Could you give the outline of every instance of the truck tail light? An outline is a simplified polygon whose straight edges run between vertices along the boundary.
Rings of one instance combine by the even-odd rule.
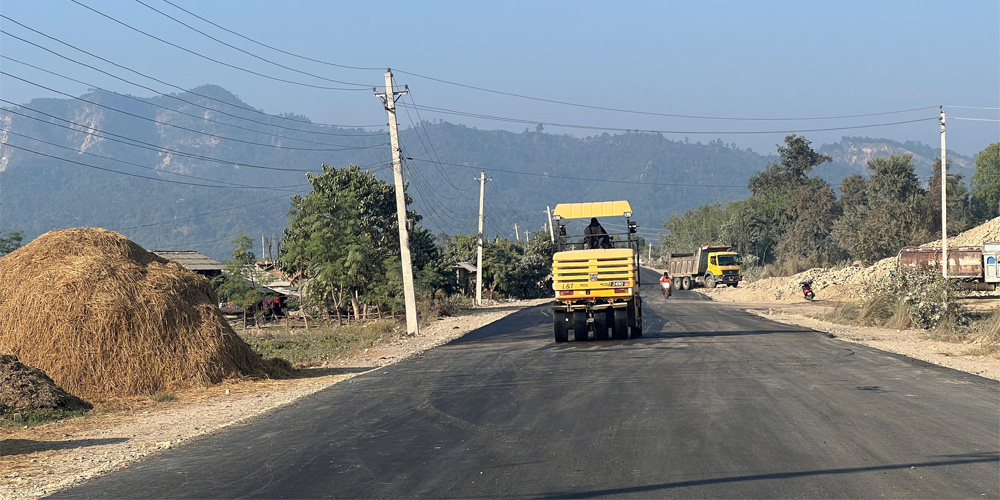
[[[619,294],[624,294],[629,293],[629,289],[625,288],[615,288],[614,291],[614,293]]]

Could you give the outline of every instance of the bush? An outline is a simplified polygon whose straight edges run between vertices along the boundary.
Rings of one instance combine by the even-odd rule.
[[[869,298],[864,302],[859,318],[862,324],[887,326],[898,329],[913,327],[924,329],[930,329],[943,325],[947,327],[967,325],[970,317],[958,301],[963,295],[959,283],[944,278],[934,272],[894,273],[889,279],[869,285],[866,294]]]
[[[855,324],[860,322],[860,317],[862,310],[861,305],[856,302],[846,302],[842,303],[838,303],[836,307],[831,312],[826,315],[826,319],[835,323],[848,324]]]

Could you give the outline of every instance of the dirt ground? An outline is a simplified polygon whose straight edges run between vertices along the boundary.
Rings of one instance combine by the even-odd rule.
[[[232,381],[208,388],[178,393],[176,401],[158,402],[147,399],[126,400],[100,406],[91,415],[32,428],[3,429],[0,445],[0,498],[15,500],[35,499],[125,467],[159,451],[175,447],[193,438],[218,432],[226,427],[245,423],[264,413],[329,386],[393,363],[454,339],[525,307],[546,303],[550,298],[489,306],[441,319],[421,330],[420,335],[373,348],[355,357],[324,366],[304,370],[294,379],[258,381]],[[732,303],[755,314],[778,321],[796,324],[829,333],[842,340],[862,344],[990,378],[1000,380],[1000,360],[963,354],[972,346],[929,340],[924,332],[852,327],[827,323],[811,318],[836,304],[822,299],[812,302],[790,300],[750,301],[740,296],[737,289],[722,288],[703,292],[714,300]]]
[[[818,319],[830,313],[842,302],[843,294],[834,293],[835,298],[824,298],[823,291],[818,289],[815,301],[806,301],[800,294],[763,298],[759,288],[748,287],[748,289],[721,287],[714,289],[695,289],[718,302],[728,302],[746,311],[771,320],[805,327],[827,333],[841,340],[860,344],[1000,381],[1000,358],[970,354],[978,345],[935,340],[929,331],[914,329],[900,330],[885,328],[851,326],[839,324]],[[970,300],[967,306],[984,310],[1000,308],[1000,294],[993,292]],[[795,278],[771,278],[771,280],[789,280],[795,287]],[[836,292],[836,287],[829,287],[829,291]]]

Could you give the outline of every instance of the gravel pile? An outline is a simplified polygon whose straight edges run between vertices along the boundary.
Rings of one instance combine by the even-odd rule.
[[[818,300],[859,300],[864,298],[866,287],[887,280],[898,268],[898,260],[895,255],[876,262],[872,265],[866,267],[859,264],[836,268],[813,268],[789,277],[776,277],[741,283],[738,288],[721,287],[713,290],[699,289],[711,295],[735,301],[797,301],[803,299],[799,284],[803,280],[813,279],[812,287]],[[972,245],[980,245],[985,242],[1000,242],[1000,216],[949,239],[949,246]],[[925,247],[940,245],[940,240],[921,245]]]

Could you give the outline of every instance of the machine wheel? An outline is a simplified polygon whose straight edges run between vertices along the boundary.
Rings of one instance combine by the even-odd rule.
[[[569,326],[568,315],[566,312],[558,311],[554,311],[553,314],[554,330],[555,342],[566,342],[569,338]]]
[[[589,330],[587,323],[587,315],[586,311],[574,311],[572,314],[572,327],[574,331],[574,341],[584,341],[588,340]]]
[[[681,280],[682,284],[681,288],[684,290],[690,290],[692,289],[692,285],[690,277],[686,276]]]
[[[716,286],[716,280],[714,275],[710,273],[709,273],[705,275],[705,284],[707,288],[715,288]]]
[[[599,311],[594,311],[594,320],[595,340],[606,340],[610,338],[609,329],[613,321],[613,317],[610,309]]]
[[[642,336],[641,300],[638,296],[629,304],[627,309],[628,313],[628,321],[631,331],[631,337],[634,338]]]
[[[612,326],[612,334],[614,339],[628,339],[629,329],[628,312],[627,308],[618,308],[613,311],[614,322]]]

